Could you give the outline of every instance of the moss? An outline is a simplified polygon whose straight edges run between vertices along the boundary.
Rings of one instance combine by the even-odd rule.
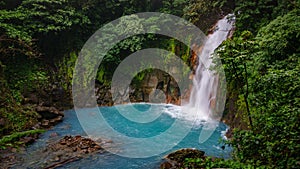
[[[36,130],[30,130],[21,132],[17,132],[10,135],[4,136],[4,137],[0,139],[0,148],[5,149],[6,146],[10,146],[17,145],[17,144],[20,139],[21,138],[26,137],[31,135],[40,134],[45,132],[45,130],[38,129]]]
[[[0,137],[4,135],[10,134],[14,132],[18,132],[30,129],[31,128],[36,124],[37,124],[38,114],[30,107],[23,106],[11,104],[10,104],[5,107],[0,109],[1,114],[0,116],[4,121],[4,123],[0,130]]]

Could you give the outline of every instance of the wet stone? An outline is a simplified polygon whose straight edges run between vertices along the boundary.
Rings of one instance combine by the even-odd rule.
[[[64,136],[64,137],[57,141],[48,144],[45,148],[37,150],[34,154],[38,154],[39,155],[28,157],[24,157],[31,161],[37,161],[35,162],[30,164],[26,164],[26,167],[31,168],[55,168],[63,166],[66,164],[79,160],[83,158],[87,158],[99,153],[105,153],[106,151],[101,147],[102,143],[100,142],[95,142],[94,140],[80,136]],[[24,165],[20,164],[19,168],[25,167]],[[42,160],[39,159],[44,159]]]

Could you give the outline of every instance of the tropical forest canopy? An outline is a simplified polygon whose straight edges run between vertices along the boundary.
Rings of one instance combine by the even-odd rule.
[[[185,165],[192,168],[204,166],[213,167],[252,168],[256,167],[269,168],[296,168],[300,166],[300,129],[299,125],[300,117],[300,47],[300,12],[298,0],[181,0],[0,0],[0,7],[0,111],[0,118],[8,122],[0,125],[0,136],[6,135],[30,129],[37,121],[38,115],[30,105],[26,104],[26,96],[33,92],[42,97],[46,96],[47,92],[56,87],[62,88],[67,96],[71,97],[71,89],[72,75],[77,57],[80,50],[88,38],[103,25],[122,16],[139,12],[153,11],[173,14],[191,21],[205,32],[212,27],[218,18],[228,13],[234,13],[236,18],[235,31],[233,36],[222,44],[216,52],[221,58],[225,70],[228,90],[227,103],[224,117],[232,117],[233,137],[227,142],[234,148],[232,160],[187,159]],[[104,59],[104,64],[100,66],[97,75],[97,83],[104,85],[109,85],[111,76],[107,70],[114,68],[129,54],[140,49],[151,47],[160,47],[176,53],[185,61],[189,63],[189,49],[173,39],[148,34],[143,36],[137,36],[126,39],[113,48]],[[131,20],[123,23],[128,31],[132,30],[136,25]]]

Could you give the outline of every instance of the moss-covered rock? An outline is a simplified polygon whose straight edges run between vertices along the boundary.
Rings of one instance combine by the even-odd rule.
[[[205,158],[204,153],[205,155],[205,152],[200,150],[189,148],[185,149],[181,149],[171,153],[164,157],[165,161],[161,164],[160,168],[163,169],[172,169],[179,168],[183,167],[183,164],[186,159],[191,158]]]

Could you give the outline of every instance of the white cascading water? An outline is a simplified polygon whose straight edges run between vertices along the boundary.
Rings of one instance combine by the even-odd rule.
[[[215,28],[214,32],[208,36],[206,41],[201,51],[198,55],[199,64],[195,73],[193,81],[193,86],[191,92],[189,103],[185,106],[188,110],[190,112],[200,120],[209,121],[211,117],[212,113],[223,113],[221,112],[213,112],[214,106],[216,106],[218,87],[218,75],[213,74],[215,72],[209,69],[212,65],[212,57],[211,57],[215,50],[223,41],[227,39],[230,31],[233,27],[233,22],[229,20],[228,16],[218,21],[218,22],[214,28]]]

